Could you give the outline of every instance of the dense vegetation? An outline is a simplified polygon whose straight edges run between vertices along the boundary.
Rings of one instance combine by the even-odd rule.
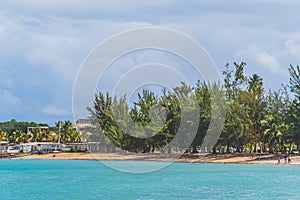
[[[160,97],[148,89],[138,94],[138,100],[132,104],[128,104],[126,97],[113,97],[106,93],[101,92],[95,96],[93,107],[88,107],[94,126],[85,129],[78,134],[69,120],[61,123],[60,141],[64,143],[86,141],[98,142],[102,151],[111,151],[117,148],[134,152],[153,152],[157,150],[170,152],[175,151],[185,151],[188,147],[193,151],[229,152],[233,149],[239,152],[264,152],[275,153],[287,149],[292,149],[295,145],[300,148],[300,67],[289,66],[290,81],[277,91],[265,90],[262,77],[256,74],[248,76],[244,72],[247,63],[234,63],[231,67],[228,63],[223,72],[224,84],[216,83],[207,83],[198,81],[194,87],[185,84],[175,87],[172,92],[164,91]],[[58,142],[58,130],[59,124],[46,130],[34,129],[28,131],[27,127],[49,126],[45,124],[39,124],[32,122],[19,122],[12,120],[7,122],[0,122],[0,141],[8,140],[12,143],[39,142]],[[223,125],[222,117],[226,112],[224,126],[220,135],[215,138],[204,137],[218,131],[216,127]],[[213,120],[215,125],[210,125]],[[219,125],[214,122],[219,121]]]
[[[173,140],[173,145],[169,146],[169,151],[172,146],[185,148],[191,145],[195,150],[202,140],[207,131],[210,120],[210,96],[209,89],[219,90],[216,84],[211,86],[198,82],[195,88],[190,87],[183,83],[180,87],[174,88],[174,93],[164,91],[164,95],[157,97],[152,91],[144,90],[138,97],[138,101],[131,107],[127,104],[125,96],[119,99],[116,97],[112,98],[108,93],[104,94],[100,92],[98,96],[95,97],[94,108],[87,108],[91,113],[96,126],[90,139],[94,141],[102,141],[104,146],[111,143],[124,150],[139,152],[154,152],[156,148],[164,147],[171,142],[178,133],[185,133]],[[181,121],[184,112],[186,122]],[[103,142],[104,135],[108,138]],[[199,109],[196,109],[196,104],[199,104]],[[184,104],[184,109],[179,105]],[[199,118],[199,122],[193,120]],[[195,136],[195,142],[192,141]],[[182,126],[183,123],[188,125]]]
[[[232,67],[228,64],[223,72],[224,78],[224,84],[221,88],[218,83],[207,83],[198,81],[195,87],[184,84],[174,88],[174,92],[165,92],[160,96],[156,96],[153,91],[145,90],[138,95],[138,100],[132,105],[127,104],[126,97],[117,98],[102,92],[95,96],[93,108],[87,107],[95,125],[87,141],[96,141],[106,148],[116,147],[133,152],[153,152],[158,149],[163,150],[167,147],[168,152],[172,150],[181,151],[188,147],[195,151],[199,150],[203,151],[204,136],[210,131],[215,131],[209,125],[211,121],[211,113],[213,106],[212,97],[222,100],[222,96],[226,104],[226,115],[224,127],[220,136],[214,146],[207,146],[208,150],[228,152],[233,147],[239,152],[247,151],[252,152],[267,152],[274,153],[287,148],[291,149],[295,145],[300,146],[300,71],[299,67],[289,66],[290,82],[277,91],[265,91],[262,77],[256,74],[248,76],[244,73],[245,63],[234,63]],[[222,109],[219,104],[220,112],[218,116],[222,117]],[[195,134],[191,131],[196,127]],[[183,135],[175,136],[179,133],[184,133]],[[190,124],[187,126],[180,126],[183,124]],[[191,117],[186,117],[182,120],[183,115]],[[197,122],[191,119],[200,119]]]
[[[55,127],[51,127],[48,129],[41,129],[38,127],[48,127],[48,124],[39,124],[32,122],[19,122],[15,120],[4,122],[0,122],[0,141],[7,141],[7,140],[11,143],[17,143],[15,144],[30,142],[58,142],[58,135],[59,121]],[[80,142],[81,140],[78,133],[74,129],[70,121],[61,122],[60,140],[62,143],[73,142]],[[36,127],[29,130],[28,131],[28,127]],[[51,132],[56,134],[50,134]]]

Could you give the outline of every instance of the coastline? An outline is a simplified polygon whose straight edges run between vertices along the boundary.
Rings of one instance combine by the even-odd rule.
[[[67,153],[59,152],[61,153],[40,154],[42,155],[34,154],[22,154],[7,158],[14,159],[22,159],[61,160],[108,160],[127,161],[131,160],[148,161],[176,162],[204,163],[222,163],[227,164],[231,163],[240,164],[264,164],[277,165],[278,163],[276,155],[272,154],[261,155],[257,154],[252,159],[252,156],[248,154],[210,154],[203,156],[195,154],[182,155],[181,157],[175,154],[170,155],[158,154],[145,154],[123,153],[90,153],[86,152],[74,153]],[[285,163],[284,159],[281,159],[281,165],[300,165],[300,156],[293,155],[291,163],[287,164]]]

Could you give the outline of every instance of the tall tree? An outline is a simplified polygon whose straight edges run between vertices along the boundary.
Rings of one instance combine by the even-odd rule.
[[[268,103],[266,107],[266,114],[265,118],[261,122],[261,126],[263,134],[263,140],[264,144],[268,147],[270,153],[274,153],[282,150],[285,143],[291,142],[291,138],[288,131],[290,125],[288,117],[289,117],[288,112],[289,107],[291,102],[290,101],[285,87],[284,87],[278,91],[274,92],[269,91],[265,98]]]
[[[227,109],[227,114],[223,131],[220,138],[227,147],[227,152],[229,152],[229,147],[232,145],[236,146],[238,150],[241,150],[244,142],[245,136],[249,127],[248,126],[248,118],[247,116],[248,114],[245,107],[241,106],[243,101],[244,101],[243,96],[244,91],[246,84],[247,77],[244,74],[244,68],[246,63],[242,62],[239,64],[234,62],[234,70],[230,70],[228,63],[225,67],[227,68],[223,71],[226,93]]]
[[[244,94],[247,95],[246,100],[247,98],[247,102],[246,102],[248,110],[248,114],[250,126],[250,135],[252,135],[252,144],[255,144],[255,148],[258,143],[262,152],[262,146],[261,142],[262,138],[261,125],[261,121],[264,119],[265,113],[266,102],[264,100],[264,95],[263,78],[256,74],[254,74],[249,77],[247,89],[248,89],[248,93]]]
[[[292,133],[293,134],[295,143],[299,146],[300,144],[300,68],[298,65],[296,68],[291,65],[290,64],[289,70],[290,78],[289,83],[289,87],[293,93],[294,95],[294,99],[292,103],[290,111],[291,123],[290,130]]]

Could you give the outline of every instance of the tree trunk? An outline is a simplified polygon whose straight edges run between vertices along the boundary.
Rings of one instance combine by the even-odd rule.
[[[243,153],[243,148],[244,150],[243,146],[244,145],[240,146],[240,153]]]
[[[213,149],[213,154],[214,154],[218,153],[216,151],[216,146],[214,146]]]
[[[171,154],[171,147],[168,147],[168,154]]]
[[[193,147],[192,153],[198,153],[197,148],[195,147]]]

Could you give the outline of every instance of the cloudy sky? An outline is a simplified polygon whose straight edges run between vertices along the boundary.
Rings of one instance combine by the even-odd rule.
[[[125,0],[121,1],[106,1],[92,0],[88,1],[72,0],[61,1],[57,0],[1,0],[0,6],[0,122],[12,119],[41,122],[52,124],[59,119],[69,119],[73,121],[72,110],[72,98],[73,84],[80,66],[91,50],[98,44],[111,36],[130,29],[146,27],[159,27],[173,29],[183,33],[193,38],[205,48],[216,64],[220,72],[224,69],[224,64],[244,61],[248,64],[246,70],[247,74],[256,73],[263,77],[267,89],[277,90],[282,83],[287,83],[289,78],[287,69],[290,64],[296,65],[300,63],[300,2],[295,0],[264,0],[240,1],[236,0],[220,1],[179,1],[174,0],[152,1]]]

